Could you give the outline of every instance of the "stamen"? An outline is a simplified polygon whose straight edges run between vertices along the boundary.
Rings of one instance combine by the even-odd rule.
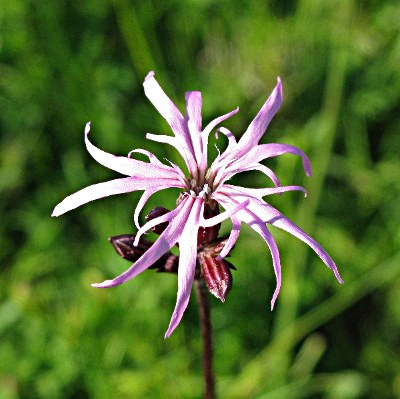
[[[209,187],[207,183],[205,184],[204,184],[203,188],[198,195],[200,198],[204,199],[211,193],[211,189]]]
[[[191,191],[189,192],[191,197],[194,198],[196,198],[196,194],[193,190],[189,190]]]

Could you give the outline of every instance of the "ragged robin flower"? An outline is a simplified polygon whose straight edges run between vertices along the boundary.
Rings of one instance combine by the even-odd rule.
[[[301,157],[306,175],[311,176],[311,166],[308,158],[299,148],[284,144],[258,144],[282,102],[282,85],[280,79],[270,96],[238,141],[228,129],[220,127],[214,132],[224,134],[228,140],[227,148],[210,163],[207,154],[210,133],[221,123],[238,112],[238,108],[213,120],[203,130],[201,113],[202,97],[199,91],[186,92],[186,112],[185,117],[162,89],[154,77],[154,72],[150,72],[144,80],[144,93],[171,127],[174,136],[147,134],[148,139],[173,146],[182,155],[188,170],[188,176],[175,164],[166,165],[148,151],[141,149],[132,150],[127,157],[113,155],[99,149],[89,141],[90,122],[85,127],[85,142],[87,150],[96,161],[106,167],[127,176],[87,187],[67,197],[55,207],[52,216],[58,216],[91,201],[108,196],[140,190],[144,191],[133,214],[137,229],[134,245],[138,245],[143,234],[158,225],[164,224],[164,228],[156,241],[123,273],[113,279],[91,285],[98,288],[108,288],[123,284],[154,264],[175,245],[179,245],[178,284],[177,301],[165,337],[169,337],[179,323],[188,304],[195,273],[200,233],[212,231],[212,227],[229,218],[233,224],[230,234],[215,260],[219,261],[228,255],[238,238],[242,221],[246,223],[264,239],[270,251],[277,283],[271,302],[273,308],[281,287],[281,266],[278,248],[267,226],[271,224],[290,233],[310,246],[330,269],[342,284],[341,278],[334,262],[321,245],[273,207],[263,200],[265,196],[295,190],[306,192],[301,186],[282,186],[273,171],[260,162],[282,154],[290,153]],[[159,191],[168,188],[181,188],[182,192],[179,197],[176,208],[150,220],[140,228],[139,215],[150,196]],[[262,171],[272,182],[275,187],[263,188],[248,188],[227,184],[228,180],[238,173],[253,170]],[[148,157],[149,163],[131,158],[133,153],[141,153]],[[221,213],[216,212],[210,217],[204,216],[211,210],[218,209],[219,205],[225,210]]]

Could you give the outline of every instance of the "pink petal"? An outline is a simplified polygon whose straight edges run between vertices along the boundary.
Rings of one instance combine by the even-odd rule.
[[[247,208],[249,209],[261,218],[263,222],[271,224],[286,231],[306,243],[321,259],[333,272],[335,276],[340,283],[343,283],[336,265],[329,255],[320,244],[308,235],[295,224],[273,207],[262,200],[244,193],[231,186],[229,188],[226,184],[219,192],[219,194],[226,195],[237,201],[243,201],[250,198],[250,203]]]
[[[219,186],[237,174],[245,172],[254,170],[259,171],[267,176],[271,179],[275,186],[279,186],[280,182],[278,178],[274,172],[269,168],[262,164],[258,163],[251,163],[241,162],[239,168],[239,164],[235,163],[225,169],[222,165],[217,172],[214,181],[214,186]]]
[[[133,149],[135,150],[131,150],[128,154],[128,157],[131,157],[131,154],[135,153],[139,153],[147,156],[148,157],[150,162],[160,166],[166,166],[160,162],[156,156],[149,151],[144,149]]]
[[[56,206],[51,216],[58,216],[89,202],[102,198],[113,195],[128,193],[133,191],[146,189],[152,187],[177,187],[179,186],[177,181],[168,179],[138,179],[130,177],[127,177],[96,184],[87,187],[67,197],[60,203]]]
[[[188,202],[184,200],[177,208],[165,214],[150,220],[141,227],[137,232],[135,236],[134,245],[137,246],[142,235],[148,231],[152,228],[162,223],[167,222],[171,222],[181,211],[183,205],[181,204],[184,202]],[[194,200],[191,196],[190,199]],[[187,196],[186,198],[186,199],[190,196]]]
[[[273,310],[276,301],[280,291],[282,281],[281,272],[281,267],[279,251],[275,241],[272,235],[267,228],[262,222],[254,213],[250,213],[247,209],[245,212],[252,216],[253,218],[249,225],[252,228],[261,235],[261,236],[266,242],[269,248],[272,258],[273,262],[273,266],[276,279],[276,287],[273,294],[271,301],[271,310]]]
[[[126,271],[112,280],[107,280],[101,283],[92,284],[93,287],[98,288],[108,288],[120,285],[133,278],[152,265],[164,254],[177,243],[181,236],[184,229],[183,227],[189,216],[194,201],[195,200],[188,196],[182,202],[177,209],[179,208],[179,212],[171,220],[167,227],[152,246]]]
[[[134,222],[137,229],[140,229],[139,220],[139,216],[141,211],[147,202],[150,197],[155,193],[159,191],[170,187],[156,187],[145,190],[137,204],[134,213]]]
[[[202,109],[202,99],[201,92],[197,91],[193,91],[185,93],[186,103],[186,119],[193,146],[195,157],[198,165],[201,161],[202,151],[202,139],[201,135],[202,123],[202,117],[201,113]]]
[[[88,138],[88,135],[90,131],[90,122],[86,124],[85,133],[85,142],[87,150],[96,161],[102,165],[108,168],[128,176],[147,177],[174,178],[176,178],[176,172],[170,167],[161,163],[161,162],[157,165],[132,159],[127,157],[117,156],[106,152],[98,148],[91,143]]]
[[[220,260],[227,256],[228,255],[235,244],[239,236],[240,232],[241,223],[240,222],[235,216],[231,216],[231,220],[233,225],[229,236],[223,248],[220,253],[216,258],[216,260]]]
[[[154,77],[154,72],[152,71],[147,75],[143,84],[145,94],[152,104],[165,119],[168,123],[176,136],[184,138],[184,142],[190,142],[190,138],[187,129],[185,119],[179,110],[163,90]]]
[[[279,187],[280,185],[280,181],[276,174],[269,168],[262,164],[259,163],[254,165],[249,166],[249,168],[245,171],[255,170],[260,172],[264,174],[268,177],[269,177],[276,187]]]
[[[269,248],[272,258],[273,262],[273,266],[276,278],[276,288],[273,295],[271,302],[271,311],[273,308],[276,300],[279,294],[281,286],[281,267],[280,260],[279,251],[274,239],[262,220],[253,212],[246,207],[236,214],[237,219],[246,223],[259,234],[266,242]],[[218,202],[222,204],[225,207],[232,207],[237,206],[238,202],[230,197],[222,194],[218,198]]]
[[[309,159],[303,151],[296,147],[291,145],[274,143],[270,143],[266,144],[262,144],[252,148],[245,157],[242,158],[241,162],[259,162],[265,159],[277,156],[284,154],[289,153],[302,157],[303,165],[305,172],[307,176],[311,176],[311,164]]]
[[[309,159],[301,150],[294,146],[282,144],[273,144],[268,144],[258,145],[253,148],[246,154],[240,158],[235,160],[228,158],[224,161],[218,162],[218,164],[214,164],[210,167],[216,174],[214,181],[214,185],[220,185],[235,175],[242,172],[252,170],[258,170],[264,173],[272,179],[275,185],[279,185],[279,181],[275,174],[270,169],[259,163],[261,161],[265,159],[287,153],[291,153],[302,157],[304,170],[307,176],[311,176],[311,165]]]
[[[223,127],[221,127],[216,130],[215,135],[216,139],[218,139],[218,134],[221,133],[225,135],[227,137],[228,141],[228,145],[226,149],[225,150],[226,153],[229,153],[237,144],[236,138],[235,137],[231,131]],[[221,158],[223,155],[222,153]]]
[[[206,126],[202,133],[204,140],[203,138],[204,141],[207,136],[207,143],[208,141],[208,137],[211,132],[217,125],[239,112],[239,107],[237,107],[237,108],[230,112],[214,119]]]
[[[209,136],[212,130],[219,124],[225,120],[239,112],[239,108],[237,107],[236,109],[211,121],[205,128],[202,133],[203,151],[202,162],[201,160],[200,169],[204,171],[207,167],[208,159],[208,153],[207,155],[208,148],[208,144]]]
[[[233,207],[232,207],[224,212],[221,213],[216,216],[206,219],[202,218],[200,225],[203,227],[211,227],[223,222],[223,221],[232,216],[238,212],[243,209],[248,205],[250,201],[246,199],[243,203],[239,203]]]
[[[179,110],[171,100],[165,93],[154,77],[154,73],[152,70],[146,77],[143,84],[145,93],[148,98],[159,112],[167,121],[175,135],[179,140],[178,144],[184,143],[183,147],[190,153],[190,156],[183,157],[187,162],[195,159],[194,151],[190,135],[186,121]],[[187,164],[187,165],[191,173],[196,173],[198,167],[194,168],[192,162]]]
[[[306,189],[300,186],[285,186],[270,188],[256,189],[230,185],[224,185],[224,188],[228,187],[229,188],[235,189],[240,191],[244,193],[243,194],[252,196],[260,199],[265,196],[273,194],[281,193],[291,191],[301,191],[305,193],[305,197],[307,196],[307,192]]]
[[[178,177],[182,184],[182,188],[186,188],[187,186],[187,179],[183,171],[175,164],[167,159],[165,159],[171,166],[175,171],[177,173]]]
[[[174,147],[181,153],[182,149],[184,148],[184,144],[183,143],[179,143],[179,141],[176,137],[164,135],[162,135],[147,133],[146,136],[147,139],[157,142],[164,143],[168,144]]]
[[[241,138],[238,144],[238,157],[243,156],[245,153],[258,144],[261,138],[264,134],[270,122],[279,109],[283,101],[282,84],[280,78],[277,78],[278,82],[270,96],[264,104]]]
[[[226,155],[231,153],[237,145],[237,143],[236,139],[232,133],[227,129],[223,127],[221,127],[217,129],[215,133],[215,137],[218,139],[219,132],[223,134],[227,137],[228,141],[228,145],[227,147],[221,155],[219,152],[219,154],[214,160],[210,168],[212,171],[217,172],[220,164],[223,167],[227,167],[229,163],[224,163],[223,160],[226,156]]]
[[[197,253],[197,237],[200,218],[203,213],[204,205],[204,201],[198,197],[197,197],[194,203],[189,216],[187,220],[179,242],[180,253],[178,271],[178,288],[176,305],[168,328],[165,335],[165,339],[169,337],[178,325],[188,304],[195,272]]]
[[[197,163],[192,152],[185,142],[184,142],[177,137],[173,137],[164,135],[158,135],[147,133],[146,138],[153,141],[168,144],[174,147],[180,154],[185,161],[186,164],[191,175],[195,178],[197,175]]]
[[[338,281],[342,284],[344,283],[340,275],[336,265],[330,256],[320,244],[307,234],[295,224],[287,218],[282,215],[273,218],[267,222],[286,231],[299,239],[305,243],[311,248],[312,248],[315,252],[321,259],[333,272]]]

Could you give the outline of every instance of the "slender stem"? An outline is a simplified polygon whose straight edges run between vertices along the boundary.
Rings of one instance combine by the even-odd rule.
[[[203,361],[204,383],[204,399],[215,399],[214,381],[213,366],[212,368],[213,359],[212,336],[210,309],[209,302],[206,290],[202,281],[196,279],[195,282],[196,292],[198,299],[200,324],[203,343]]]

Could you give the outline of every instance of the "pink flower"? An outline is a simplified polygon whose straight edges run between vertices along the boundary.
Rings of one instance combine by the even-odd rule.
[[[168,222],[167,226],[152,246],[127,270],[116,278],[92,285],[99,288],[114,287],[126,282],[151,266],[175,245],[179,244],[178,288],[176,305],[165,337],[169,337],[179,323],[188,304],[195,272],[199,229],[217,225],[229,217],[232,222],[232,229],[224,247],[216,259],[221,259],[228,255],[239,236],[241,222],[245,222],[264,239],[271,253],[277,284],[271,302],[272,309],[281,288],[281,268],[278,248],[266,224],[271,224],[290,233],[309,245],[333,272],[338,281],[342,283],[337,267],[323,247],[277,210],[262,199],[268,195],[294,190],[307,191],[299,186],[280,186],[278,178],[273,171],[259,162],[288,152],[302,157],[305,174],[311,176],[311,166],[308,158],[298,147],[282,144],[258,144],[282,102],[282,85],[280,79],[270,96],[238,142],[229,130],[221,127],[216,130],[228,138],[228,147],[208,166],[207,150],[209,135],[220,123],[238,112],[238,108],[212,121],[203,129],[201,112],[202,104],[201,92],[186,92],[186,116],[182,115],[154,78],[154,72],[150,72],[144,82],[145,94],[171,127],[174,136],[146,134],[148,139],[171,145],[182,155],[188,169],[189,177],[175,164],[164,165],[149,151],[138,149],[130,152],[127,157],[116,156],[103,151],[93,145],[88,138],[90,123],[85,127],[85,142],[88,151],[97,162],[126,176],[122,178],[89,186],[67,197],[55,207],[52,216],[58,216],[91,201],[108,196],[140,190],[144,191],[135,210],[134,219],[138,229],[135,242],[136,246],[142,234],[158,224]],[[183,189],[175,209],[149,221],[143,226],[139,227],[139,214],[150,196],[158,191],[176,186]],[[225,183],[235,174],[256,169],[271,179],[274,184],[274,188],[250,189]],[[219,203],[226,211],[210,218],[204,218],[204,207],[216,207]],[[130,158],[132,153],[140,153],[149,157],[149,163]]]

